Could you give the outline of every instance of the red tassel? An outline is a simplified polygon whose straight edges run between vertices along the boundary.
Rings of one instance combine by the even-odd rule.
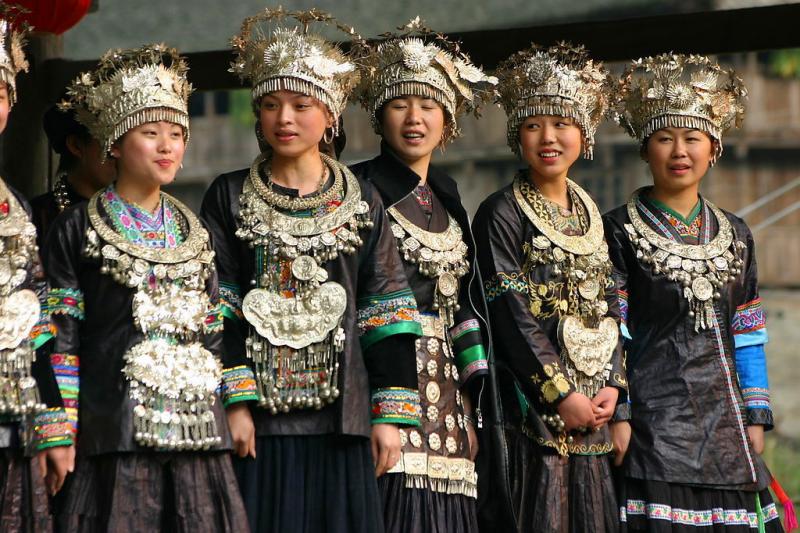
[[[798,528],[798,521],[792,501],[775,478],[773,477],[770,486],[779,502],[784,506],[784,520],[786,533],[793,531]]]

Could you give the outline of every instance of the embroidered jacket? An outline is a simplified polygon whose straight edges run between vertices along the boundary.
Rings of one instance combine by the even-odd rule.
[[[525,245],[541,234],[520,209],[510,184],[492,195],[481,204],[473,224],[478,250],[478,260],[485,283],[486,298],[493,330],[493,341],[498,361],[498,377],[507,422],[519,426],[542,446],[556,448],[557,434],[542,420],[542,416],[555,414],[558,403],[575,389],[573,383],[562,382],[560,389],[552,385],[569,374],[560,356],[561,348],[558,339],[559,309],[566,309],[566,291],[563,276],[549,264],[526,265]],[[602,431],[583,436],[575,436],[569,447],[569,454],[610,453],[610,437],[606,426]],[[627,385],[620,341],[611,358],[611,370],[605,385],[620,388],[619,405],[625,404]],[[619,311],[614,286],[603,289],[608,308],[607,316],[619,320]]]
[[[34,417],[23,417],[12,415],[0,416],[0,448],[16,448],[25,444],[26,436],[32,445],[31,451],[41,450],[49,447],[73,444],[73,438],[53,371],[48,363],[48,355],[44,347],[53,336],[54,330],[49,321],[47,295],[47,284],[39,256],[36,255],[24,281],[17,288],[33,290],[37,295],[41,308],[40,320],[30,333],[30,344],[36,351],[36,358],[31,368],[31,376],[35,379],[41,401],[47,406],[47,410]],[[23,196],[6,184],[6,187],[30,218],[31,208]],[[0,207],[0,216],[6,213],[7,204]]]
[[[386,144],[382,143],[380,156],[352,167],[355,174],[375,185],[387,207],[393,207],[415,225],[427,231],[439,233],[448,229],[448,214],[458,222],[467,250],[468,272],[460,279],[458,301],[461,309],[455,313],[454,323],[446,335],[450,339],[443,342],[442,334],[424,330],[424,336],[417,345],[417,369],[423,416],[421,430],[402,433],[404,458],[391,472],[401,472],[436,491],[475,496],[475,489],[464,420],[461,391],[469,391],[476,414],[481,412],[478,403],[484,378],[488,372],[487,350],[484,341],[486,311],[475,261],[475,251],[467,214],[462,205],[455,181],[436,167],[430,165],[423,197],[417,198],[413,192],[420,180],[419,176],[400,160]],[[417,264],[403,260],[405,275],[414,293],[420,313],[425,317],[439,319],[439,312],[434,308],[437,280],[421,274]],[[437,463],[451,471],[451,479],[442,481],[431,466]]]
[[[398,206],[401,212],[413,222],[430,231],[444,231],[447,227],[447,215],[454,217],[462,231],[463,239],[468,248],[467,258],[471,270],[461,279],[459,299],[460,310],[456,314],[452,329],[454,346],[461,386],[467,386],[473,378],[485,376],[487,372],[486,354],[487,350],[482,332],[470,326],[476,322],[480,329],[480,322],[485,323],[486,315],[475,257],[475,251],[467,214],[461,202],[456,183],[452,178],[434,166],[430,166],[427,183],[433,192],[432,214],[429,222],[411,194],[421,179],[411,169],[401,162],[386,144],[382,143],[380,156],[354,166],[353,173],[375,185],[386,207]],[[433,304],[436,280],[421,275],[416,265],[403,261],[405,274],[414,293],[420,313],[434,314]]]
[[[483,515],[508,517],[508,528],[513,528],[514,505],[511,498],[514,470],[508,459],[508,448],[520,439],[533,439],[544,453],[558,453],[559,438],[555,430],[542,417],[555,414],[560,401],[575,389],[573,385],[556,387],[554,379],[562,379],[568,373],[561,360],[558,333],[559,318],[553,307],[563,301],[561,289],[555,286],[564,279],[549,264],[526,267],[525,245],[541,234],[525,215],[514,196],[512,183],[488,197],[479,208],[472,225],[491,327],[494,356],[490,369],[491,399],[484,417],[493,430],[489,439],[484,440],[478,457],[479,491],[492,493],[496,507],[488,506]],[[586,435],[575,434],[566,451],[571,455],[608,453],[611,447],[609,431],[606,425],[601,431]],[[627,392],[621,341],[611,356],[611,370],[605,385],[617,387],[620,391],[616,416],[625,417]],[[607,288],[599,295],[608,305],[607,316],[618,320],[619,314],[614,288]],[[531,295],[539,302],[538,310]]]
[[[320,409],[308,409],[273,415],[257,406],[258,395],[252,362],[247,358],[245,344],[249,326],[241,312],[242,299],[253,285],[257,254],[263,253],[258,245],[255,249],[236,237],[241,194],[249,170],[241,170],[218,176],[204,197],[201,213],[213,235],[224,315],[223,392],[226,406],[243,401],[250,402],[258,436],[323,434],[332,433],[369,436],[371,423],[419,424],[419,401],[413,352],[414,339],[422,332],[417,319],[416,303],[403,275],[401,263],[377,192],[368,184],[360,182],[362,199],[369,204],[369,215],[375,226],[361,232],[363,243],[355,254],[341,254],[324,264],[329,279],[343,286],[348,297],[342,325],[346,335],[344,350],[339,356],[339,398],[333,403]],[[297,196],[297,190],[272,186],[285,194]],[[325,189],[331,186],[332,176]],[[335,209],[335,204],[325,208]]]
[[[733,228],[734,239],[744,243],[742,273],[718,289],[721,297],[712,299],[714,319],[710,328],[697,330],[682,286],[639,259],[624,227],[631,222],[625,205],[605,214],[604,225],[618,284],[629,379],[632,437],[625,461],[625,474],[634,478],[679,483],[733,486],[743,488],[764,487],[770,482],[763,461],[752,451],[746,431],[747,424],[772,425],[763,345],[767,339],[764,316],[758,292],[757,271],[752,234],[744,222],[730,213],[723,212]],[[662,237],[687,244],[707,243],[717,235],[719,223],[702,198],[693,215],[685,219],[641,195],[636,206],[642,220]]]
[[[101,271],[102,259],[89,257],[85,252],[87,245],[87,231],[91,226],[86,201],[66,209],[52,225],[42,256],[50,285],[49,306],[52,322],[56,329],[50,361],[60,389],[62,399],[79,442],[78,454],[88,456],[106,453],[143,451],[148,449],[137,444],[135,437],[134,412],[135,402],[129,396],[129,382],[122,370],[125,366],[125,354],[146,337],[134,322],[132,303],[137,290],[115,281],[110,273]],[[214,355],[220,357],[222,338],[217,304],[218,294],[216,274],[212,274],[206,281],[205,289],[213,306],[205,318],[207,332],[201,337],[202,345]],[[230,437],[221,399],[217,397],[212,408],[222,444],[211,448],[218,450],[230,448]],[[136,222],[127,217],[123,224],[98,202],[98,214],[110,227],[129,227]],[[179,238],[187,238],[187,223],[180,210],[172,208],[170,225],[178,228]],[[164,232],[142,231],[146,245],[163,244]]]

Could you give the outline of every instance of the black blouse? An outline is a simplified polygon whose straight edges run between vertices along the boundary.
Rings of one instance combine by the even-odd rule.
[[[615,269],[626,332],[625,345],[629,375],[632,435],[624,466],[626,475],[634,478],[679,483],[762,489],[770,482],[762,459],[751,449],[746,430],[747,423],[771,424],[771,411],[757,406],[752,409],[747,406],[737,374],[737,336],[751,337],[764,326],[758,291],[753,238],[745,222],[729,213],[723,212],[733,229],[734,239],[742,242],[742,273],[718,290],[721,297],[713,300],[714,321],[711,328],[697,330],[681,285],[641,261],[625,227],[630,221],[626,206],[621,206],[604,215],[605,231]],[[671,234],[674,239],[684,240],[655,205],[642,198],[636,205],[642,220],[656,232]],[[702,233],[712,237],[718,233],[719,222],[704,205]]]

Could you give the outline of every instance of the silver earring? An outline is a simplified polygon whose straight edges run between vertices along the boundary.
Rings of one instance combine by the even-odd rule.
[[[331,144],[336,135],[333,127],[329,128],[326,128],[326,129],[323,135],[323,139],[322,139],[325,144]],[[329,129],[330,131],[330,138],[328,135]]]
[[[184,167],[183,163],[181,163],[179,168],[181,169],[185,168]]]

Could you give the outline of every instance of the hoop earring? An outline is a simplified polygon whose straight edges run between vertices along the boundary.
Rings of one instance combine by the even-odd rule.
[[[333,127],[329,128],[326,128],[322,139],[325,144],[331,144],[336,136],[336,133]],[[330,137],[328,137],[328,132],[330,129]]]
[[[258,118],[255,123],[254,133],[257,139],[258,144],[259,148],[262,153],[268,150],[269,145],[264,137],[260,121]]]

